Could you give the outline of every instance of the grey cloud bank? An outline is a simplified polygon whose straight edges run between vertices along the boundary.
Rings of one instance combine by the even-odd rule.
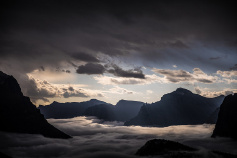
[[[48,121],[61,130],[73,136],[73,138],[69,140],[54,139],[50,139],[37,135],[26,135],[0,132],[0,137],[2,142],[0,146],[0,151],[16,157],[74,157],[87,158],[94,157],[92,158],[107,157],[116,157],[133,158],[136,151],[147,141],[154,138],[168,139],[180,142],[201,149],[205,148],[215,150],[234,153],[237,154],[236,150],[237,144],[229,139],[223,138],[212,139],[210,136],[214,127],[213,125],[180,126],[173,126],[162,128],[139,127],[137,126],[129,127],[119,126],[122,124],[118,122],[107,122],[107,124],[99,124],[100,120],[92,117],[87,118],[83,117],[79,117],[71,119],[49,119]]]

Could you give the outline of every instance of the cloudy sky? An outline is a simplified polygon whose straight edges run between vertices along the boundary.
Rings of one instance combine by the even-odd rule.
[[[136,1],[122,2],[117,0],[113,1],[98,1],[86,0],[79,1],[46,0],[27,1],[26,0],[8,3],[1,3],[0,30],[0,70],[15,77],[19,82],[23,92],[27,96],[36,104],[47,104],[55,100],[60,102],[81,101],[96,98],[113,104],[122,99],[137,100],[150,103],[160,100],[161,96],[174,90],[179,87],[183,87],[201,95],[210,97],[237,92],[237,25],[234,6],[231,2],[167,1],[160,2],[154,1]]]

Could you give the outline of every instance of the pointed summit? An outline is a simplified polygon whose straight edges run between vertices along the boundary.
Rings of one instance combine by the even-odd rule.
[[[175,92],[183,94],[194,94],[192,92],[186,89],[179,87],[181,88],[177,88]]]

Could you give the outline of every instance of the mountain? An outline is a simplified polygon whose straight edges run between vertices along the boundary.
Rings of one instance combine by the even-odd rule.
[[[145,145],[140,148],[136,153],[136,155],[143,156],[161,155],[163,156],[164,155],[169,156],[174,155],[175,151],[177,153],[175,154],[186,152],[196,151],[196,149],[190,147],[179,143],[177,142],[161,139],[155,139],[147,141]]]
[[[106,121],[124,121],[129,120],[137,115],[141,107],[144,103],[143,102],[124,100],[120,100],[115,106],[110,104],[104,104],[92,106],[87,109],[86,110],[84,114],[84,115],[89,116],[95,116],[100,119],[102,119]]]
[[[205,123],[212,124],[216,124],[218,118],[218,114],[220,110],[220,107],[218,107],[210,116]]]
[[[212,137],[220,136],[221,137],[229,137],[235,139],[237,139],[237,94],[236,92],[233,96],[232,94],[227,96],[226,96],[223,102],[220,107],[220,112],[219,110],[218,119],[215,128],[213,132]]]
[[[91,99],[91,100],[83,102],[68,102],[64,103],[54,102],[52,104],[44,106],[41,105],[38,107],[43,115],[46,117],[44,118],[54,118],[58,119],[63,118],[71,118],[79,116],[82,116],[87,108],[96,105],[103,104],[107,104],[107,103],[95,99]]]
[[[160,126],[181,125],[188,125],[203,124],[210,116],[219,106],[223,100],[224,96],[220,96],[215,98],[206,98],[197,94],[194,94],[190,91],[179,87],[176,91],[166,94],[162,97],[160,101],[150,104],[144,104],[141,108],[137,116],[133,118],[129,121],[126,121],[124,125],[130,125],[153,126]]]
[[[141,107],[144,103],[143,102],[135,101],[124,100],[120,100],[115,106],[115,111],[116,117],[118,121],[126,121],[131,119],[137,115]]]
[[[146,142],[146,144],[139,149],[136,153],[135,155],[140,156],[145,156],[152,157],[154,156],[172,158],[205,158],[209,157],[214,158],[236,158],[236,155],[234,155],[227,153],[223,153],[218,151],[214,151],[204,150],[205,149],[200,150],[187,146],[177,142],[161,139],[154,139]]]
[[[71,138],[70,136],[62,132],[47,122],[47,121],[37,108],[33,105],[28,97],[23,96],[21,89],[18,83],[14,77],[12,76],[7,75],[4,73],[0,71],[0,125],[1,123],[0,129],[1,131],[21,133],[36,134],[41,134],[46,137],[55,138]]]
[[[115,121],[116,119],[115,113],[115,109],[114,105],[108,104],[102,104],[98,105],[95,105],[91,107],[87,108],[84,114],[86,116],[96,116],[97,118],[102,119],[106,121]]]

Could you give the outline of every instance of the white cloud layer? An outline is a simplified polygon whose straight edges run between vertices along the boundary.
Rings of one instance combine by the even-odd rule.
[[[205,148],[213,150],[228,152],[237,154],[236,147],[237,147],[237,143],[227,138],[209,138],[215,125],[192,125],[172,126],[163,128],[131,126],[132,127],[120,126],[122,124],[118,122],[107,122],[107,124],[98,124],[102,121],[92,117],[88,118],[84,117],[78,117],[71,119],[49,119],[48,121],[61,130],[73,136],[73,138],[65,140],[63,139],[54,139],[46,138],[40,135],[21,134],[7,133],[1,132],[0,135],[1,142],[0,147],[0,151],[5,153],[14,157],[27,157],[31,158],[38,157],[56,157],[63,158],[67,157],[74,158],[112,158],[135,158],[134,153],[149,140],[156,138],[173,140],[205,151]]]

